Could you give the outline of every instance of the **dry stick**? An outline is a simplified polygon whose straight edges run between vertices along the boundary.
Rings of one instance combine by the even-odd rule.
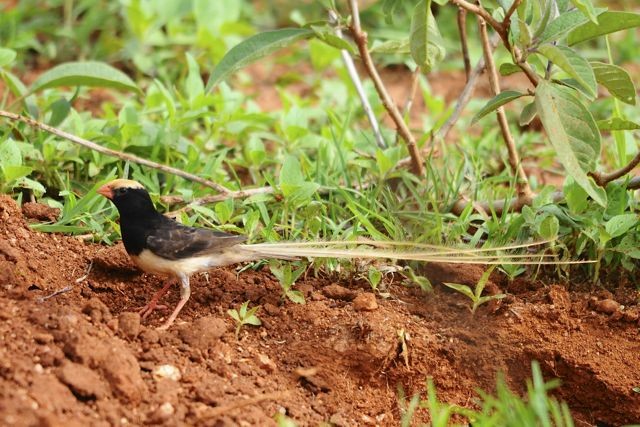
[[[446,138],[448,134],[460,117],[464,109],[469,102],[480,76],[484,70],[485,66],[484,58],[480,58],[473,70],[465,86],[457,99],[455,108],[447,120],[430,139],[427,148],[422,149],[425,155],[431,150],[432,142],[436,140],[441,140]],[[408,157],[400,160],[395,167],[407,167],[412,160]],[[491,40],[491,48],[495,49],[500,39],[495,33]]]
[[[220,417],[231,411],[248,406],[250,406],[269,400],[277,400],[288,396],[291,393],[288,391],[278,391],[255,396],[237,401],[229,404],[213,408],[205,414],[203,418],[207,419]]]
[[[533,85],[537,86],[539,80],[536,74],[526,61],[526,60],[521,50],[516,46],[512,46],[509,40],[508,30],[509,26],[495,20],[488,11],[481,6],[470,3],[464,0],[448,0],[452,3],[466,10],[475,14],[480,18],[483,18],[499,35],[505,47],[508,51],[512,52],[515,62],[524,73]]]
[[[354,86],[361,101],[363,109],[370,123],[378,146],[382,149],[387,148],[385,141],[380,130],[379,124],[376,118],[370,103],[367,97],[353,60],[348,51],[344,49],[341,49],[341,55],[349,76],[354,85]],[[337,36],[342,39],[344,38],[341,30],[337,25],[338,21],[338,14],[333,10],[329,10],[329,23],[334,27],[334,31]]]
[[[599,186],[604,187],[610,182],[615,180],[625,175],[635,168],[640,162],[640,152],[638,152],[632,160],[625,166],[617,170],[610,173],[598,172],[592,172],[588,175],[592,176],[595,181]]]
[[[398,132],[405,142],[411,158],[411,166],[414,173],[419,176],[424,176],[424,169],[423,160],[415,140],[397,107],[387,91],[374,65],[368,50],[368,35],[361,29],[357,0],[350,0],[349,2],[352,18],[351,32],[358,48],[365,70],[372,80],[377,91],[385,108],[390,115],[397,128]]]
[[[118,158],[122,160],[129,161],[178,176],[214,189],[219,192],[227,195],[232,193],[232,191],[223,186],[211,181],[170,166],[160,164],[131,154],[121,152],[104,147],[90,141],[27,117],[5,111],[0,110],[0,116],[14,121],[18,121],[68,140],[74,143],[109,156]]]
[[[524,203],[529,204],[532,199],[532,192],[528,182],[528,178],[521,164],[518,152],[512,135],[510,131],[508,121],[503,107],[499,107],[496,111],[499,125],[506,145],[508,149],[509,160],[510,166],[517,180],[516,184],[519,198],[522,198]],[[495,65],[491,46],[488,35],[486,23],[482,18],[478,17],[478,22],[483,51],[490,84],[494,96],[497,96],[501,91],[499,82],[498,73]]]
[[[457,20],[460,37],[462,51],[466,78],[468,83],[471,73],[471,66],[469,54],[468,45],[466,25],[466,19],[467,11],[461,7],[458,8]]]
[[[260,194],[271,194],[275,191],[273,187],[265,186],[266,187],[261,187],[244,190],[232,191],[226,194],[221,194],[206,196],[189,201],[185,200],[183,196],[173,195],[161,196],[160,199],[163,203],[170,205],[181,203],[188,202],[189,206],[202,205],[223,201],[230,198],[234,199],[239,198],[245,198]]]
[[[408,123],[410,122],[410,113],[412,108],[419,83],[419,79],[421,72],[420,67],[416,67],[412,75],[410,88],[402,110],[402,116],[405,117]],[[400,137],[400,133],[396,133],[396,144]]]

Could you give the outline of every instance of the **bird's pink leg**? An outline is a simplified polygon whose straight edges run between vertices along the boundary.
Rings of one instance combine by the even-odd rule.
[[[157,309],[166,309],[167,306],[158,304],[159,300],[167,293],[172,284],[172,280],[168,279],[165,285],[162,289],[155,293],[151,300],[144,306],[138,309],[138,313],[142,316],[142,319],[144,319]]]
[[[181,284],[180,300],[176,307],[170,316],[164,324],[156,329],[163,330],[167,330],[174,322],[181,310],[189,299],[190,295],[190,288],[189,277],[186,275],[180,275],[180,286]]]

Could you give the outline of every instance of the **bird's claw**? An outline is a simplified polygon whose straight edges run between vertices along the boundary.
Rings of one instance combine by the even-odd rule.
[[[165,310],[169,307],[165,306],[167,305],[157,304],[157,302],[151,301],[151,302],[140,308],[138,308],[138,313],[144,321],[153,311],[158,310]]]

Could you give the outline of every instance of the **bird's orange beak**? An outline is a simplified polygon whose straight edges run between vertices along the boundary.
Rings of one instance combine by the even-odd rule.
[[[112,189],[109,184],[106,184],[102,186],[97,190],[98,195],[99,194],[100,194],[108,199],[112,199],[113,195],[113,193]]]

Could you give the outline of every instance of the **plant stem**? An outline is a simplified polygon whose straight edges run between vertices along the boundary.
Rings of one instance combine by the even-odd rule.
[[[405,142],[411,159],[411,166],[414,173],[419,176],[424,176],[424,169],[423,160],[414,138],[404,120],[395,103],[388,93],[374,65],[368,50],[368,40],[366,32],[362,31],[360,24],[358,5],[356,0],[349,0],[352,18],[351,32],[358,48],[365,70],[372,80],[384,106],[397,128],[398,132]]]
[[[496,109],[498,122],[504,140],[508,150],[509,163],[513,173],[517,178],[516,184],[519,198],[523,198],[524,201],[531,200],[532,196],[532,192],[528,182],[528,178],[521,164],[518,152],[512,135],[510,131],[508,122],[503,106]],[[501,91],[499,82],[498,73],[495,64],[485,21],[478,16],[479,31],[482,44],[485,62],[491,88],[494,96],[498,95]]]

